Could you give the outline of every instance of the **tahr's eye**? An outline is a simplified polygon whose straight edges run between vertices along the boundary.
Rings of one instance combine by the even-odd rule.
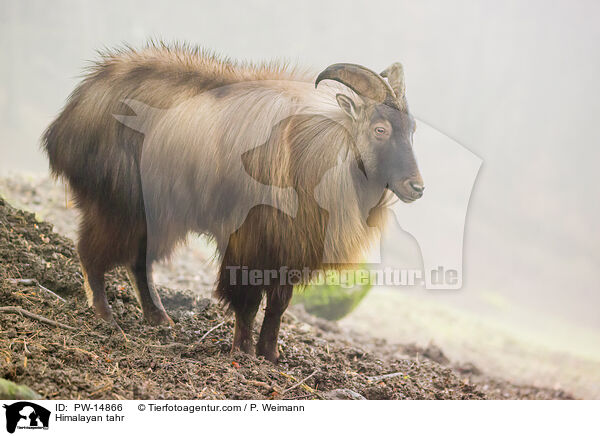
[[[388,122],[384,121],[380,121],[372,124],[372,134],[374,138],[380,141],[387,140],[391,135],[392,130],[392,126]]]

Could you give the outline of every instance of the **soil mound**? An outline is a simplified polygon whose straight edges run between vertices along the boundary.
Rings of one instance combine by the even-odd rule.
[[[332,323],[315,320],[301,311],[291,312],[284,317],[280,342],[281,362],[276,366],[262,359],[239,353],[230,355],[233,321],[213,300],[198,297],[190,291],[160,290],[166,308],[175,322],[175,327],[152,327],[146,324],[124,273],[118,269],[107,275],[107,292],[116,317],[125,334],[95,318],[83,295],[81,271],[72,241],[53,232],[50,224],[38,221],[34,214],[15,209],[0,199],[0,377],[28,386],[47,399],[321,399],[334,398],[357,399],[444,399],[525,398],[570,398],[562,391],[515,386],[498,380],[485,379],[472,367],[452,369],[440,350],[421,350],[415,347],[392,346],[380,340],[352,335]],[[478,377],[479,384],[473,382],[473,377]]]

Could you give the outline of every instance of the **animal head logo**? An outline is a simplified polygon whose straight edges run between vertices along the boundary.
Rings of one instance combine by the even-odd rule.
[[[22,401],[8,405],[4,405],[6,418],[6,428],[9,433],[14,433],[17,428],[22,429],[48,429],[50,416],[51,412],[43,407],[31,402]]]

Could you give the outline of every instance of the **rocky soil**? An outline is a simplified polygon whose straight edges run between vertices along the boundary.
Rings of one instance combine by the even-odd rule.
[[[146,324],[124,273],[118,269],[107,275],[107,293],[122,331],[95,318],[83,295],[81,272],[72,240],[54,232],[52,225],[39,219],[40,214],[55,222],[62,233],[73,234],[73,210],[64,208],[64,197],[48,187],[51,182],[14,183],[3,179],[0,190],[38,214],[12,208],[5,199],[0,199],[0,377],[28,386],[47,399],[421,399],[545,399],[572,398],[564,391],[517,385],[487,376],[470,364],[454,364],[436,347],[389,344],[373,337],[362,335],[310,316],[299,307],[294,307],[285,315],[279,345],[282,359],[278,365],[241,353],[230,354],[233,321],[214,300],[207,297],[214,276],[210,266],[198,271],[196,264],[201,251],[181,256],[170,266],[158,271],[173,289],[162,287],[160,291],[166,308],[175,322],[175,327],[151,327]],[[190,273],[191,281],[181,281],[182,273]]]

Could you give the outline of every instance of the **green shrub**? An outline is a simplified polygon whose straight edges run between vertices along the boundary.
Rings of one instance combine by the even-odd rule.
[[[39,399],[40,397],[38,394],[26,386],[17,384],[11,381],[1,378],[0,379],[0,399],[5,400],[30,400]]]
[[[308,285],[302,288],[299,287],[295,288],[294,296],[292,300],[292,304],[303,304],[307,312],[321,318],[328,320],[339,320],[351,313],[358,305],[371,289],[372,285],[369,280],[361,280],[358,272],[348,274],[347,272],[341,275],[335,271],[327,271],[328,280],[323,284],[314,284]],[[362,272],[366,270],[361,268]]]

